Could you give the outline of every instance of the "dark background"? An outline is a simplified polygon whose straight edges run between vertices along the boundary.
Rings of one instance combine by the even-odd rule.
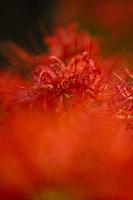
[[[56,2],[56,0],[35,0],[37,1],[31,0],[2,0],[0,3],[0,40],[3,41],[13,41],[19,44],[28,48],[30,48],[30,43],[32,43],[32,38],[36,38],[38,45],[41,45],[42,41],[42,33],[41,28],[45,29],[47,35],[51,30],[51,29],[53,22],[54,10]]]

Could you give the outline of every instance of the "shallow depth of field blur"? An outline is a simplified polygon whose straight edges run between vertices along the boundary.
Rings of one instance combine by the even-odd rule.
[[[42,37],[52,32],[53,28],[58,25],[66,25],[73,22],[77,22],[80,24],[80,28],[87,30],[90,34],[101,38],[104,53],[107,54],[111,53],[115,54],[116,53],[123,54],[128,56],[133,50],[133,42],[132,38],[133,32],[133,0],[68,0],[39,0],[36,2],[29,0],[19,1],[15,0],[11,2],[10,0],[6,0],[1,2],[0,9],[0,25],[1,29],[0,34],[0,40],[12,40],[18,42],[19,44],[28,48],[32,51],[38,52],[43,51],[42,41]],[[36,40],[36,44],[33,44],[33,40]]]
[[[44,37],[52,33],[56,26],[66,26],[71,23],[76,22],[79,24],[80,30],[85,30],[92,36],[99,39],[101,47],[101,53],[103,57],[112,57],[119,56],[126,61],[130,69],[133,69],[133,0],[36,0],[38,1],[28,0],[19,1],[17,0],[5,0],[0,2],[0,43],[13,41],[21,47],[27,50],[34,55],[44,54],[42,52],[47,52],[47,48],[43,42]],[[29,196],[29,200],[78,200],[79,196],[73,196],[70,191],[66,188],[50,187],[52,188],[47,190],[47,188]],[[5,70],[7,65],[6,59],[0,54],[0,66],[1,70]],[[10,196],[6,197],[10,200]],[[99,199],[102,200],[109,200],[107,199]],[[6,200],[0,198],[0,200]],[[84,199],[85,200],[91,200],[89,199]],[[80,194],[81,196],[84,194]]]

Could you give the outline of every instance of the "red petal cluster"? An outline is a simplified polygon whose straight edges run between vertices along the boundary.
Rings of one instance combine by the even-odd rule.
[[[102,80],[102,73],[101,71],[96,65],[87,52],[85,52],[81,55],[77,55],[71,59],[71,61],[66,65],[59,59],[54,56],[50,56],[50,62],[51,62],[48,66],[44,66],[42,65],[37,67],[33,74],[34,80],[35,78],[35,83],[34,88],[38,89],[38,90],[42,91],[41,94],[42,95],[44,104],[50,107],[54,105],[57,109],[58,111],[58,107],[67,105],[67,101],[71,104],[76,104],[76,102],[83,100],[86,96],[93,97],[91,98],[96,98],[96,97],[100,91],[101,84]]]

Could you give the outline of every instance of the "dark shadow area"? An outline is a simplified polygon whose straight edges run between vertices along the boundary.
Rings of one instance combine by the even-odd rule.
[[[37,44],[41,46],[42,44],[42,35],[44,35],[41,30],[42,26],[45,31],[45,34],[47,34],[51,31],[52,23],[53,23],[54,9],[56,1],[54,0],[39,0],[35,1],[31,0],[25,0],[21,1],[17,0],[4,0],[0,2],[0,40],[3,41],[11,41],[9,40],[16,42],[32,51],[33,50],[34,51],[35,49],[33,43],[35,42],[34,39],[35,38]]]

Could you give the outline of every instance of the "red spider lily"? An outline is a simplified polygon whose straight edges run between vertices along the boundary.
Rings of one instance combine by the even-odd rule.
[[[114,73],[117,78],[119,82],[119,83],[116,84],[115,89],[115,94],[113,95],[112,102],[115,109],[117,113],[117,117],[122,118],[120,119],[125,119],[132,122],[130,123],[133,123],[133,83],[132,78],[133,80],[133,74],[127,69],[129,68],[125,68],[126,75],[124,75],[123,79],[122,77],[115,73]]]
[[[36,68],[33,74],[33,79],[32,83],[27,83],[29,87],[26,87],[22,84],[16,84],[13,89],[5,87],[6,101],[8,105],[8,103],[12,106],[16,104],[24,104],[37,105],[42,108],[48,109],[55,108],[61,110],[57,107],[66,107],[68,102],[72,104],[82,100],[87,95],[93,98],[95,98],[99,92],[102,80],[102,73],[101,69],[97,66],[96,62],[93,58],[97,51],[96,45],[92,45],[91,39],[86,32],[78,33],[77,30],[77,25],[74,24],[67,27],[66,29],[62,28],[58,28],[54,36],[48,37],[46,40],[49,47],[50,52],[48,54],[52,54],[55,56],[50,56],[50,60],[47,54],[43,55],[37,56],[33,56],[27,53],[23,50],[12,43],[6,45],[2,45],[3,49],[3,54],[7,56],[8,60],[13,67],[18,68],[24,69],[29,68]],[[3,94],[4,89],[1,88],[1,93]],[[60,52],[57,51],[60,49]]]
[[[103,84],[103,77],[102,70],[96,65],[95,61],[91,58],[87,52],[82,53],[84,54],[74,56],[70,62],[66,65],[59,59],[54,56],[51,56],[49,65],[41,65],[37,66],[37,67],[33,73],[33,77],[34,81],[33,86],[25,87],[19,86],[18,89],[12,92],[12,102],[17,103],[23,104],[23,103],[32,105],[37,103],[39,107],[47,109],[54,109],[59,110],[64,107],[68,105],[75,105],[79,102],[84,101],[85,97],[89,97],[93,99],[96,99],[100,92]]]

